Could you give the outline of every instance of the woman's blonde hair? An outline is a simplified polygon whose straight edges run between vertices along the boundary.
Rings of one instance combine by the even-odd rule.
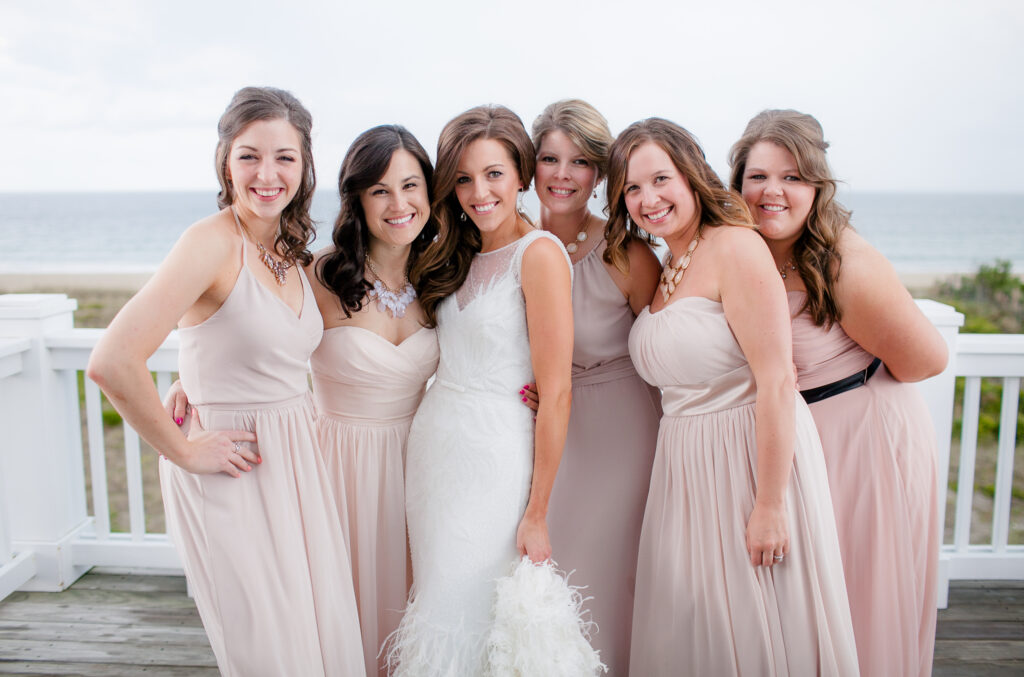
[[[580,151],[583,156],[597,168],[597,180],[599,181],[607,175],[609,149],[613,141],[606,119],[590,103],[577,99],[566,99],[548,105],[532,124],[532,141],[538,152],[545,135],[556,130],[563,132]]]
[[[843,229],[850,227],[851,212],[835,200],[837,184],[827,162],[826,151],[830,144],[824,140],[822,126],[813,116],[793,110],[765,110],[750,120],[741,138],[733,145],[729,155],[732,188],[740,192],[750,151],[758,142],[767,141],[787,150],[795,159],[800,178],[817,190],[805,226],[793,247],[793,261],[806,287],[807,297],[804,307],[818,326],[830,326],[841,319],[841,312],[835,296],[835,287],[841,264],[838,241]]]

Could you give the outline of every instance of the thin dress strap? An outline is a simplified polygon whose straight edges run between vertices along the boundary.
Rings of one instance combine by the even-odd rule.
[[[243,267],[247,265],[247,256],[246,239],[245,234],[236,211],[232,205],[230,208],[235,220],[236,226],[237,229],[242,241],[242,263]]]

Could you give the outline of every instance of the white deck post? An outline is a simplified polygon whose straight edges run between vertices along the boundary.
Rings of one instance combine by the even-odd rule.
[[[89,522],[86,510],[81,435],[76,375],[73,371],[54,371],[44,341],[48,332],[71,329],[77,302],[63,294],[0,294],[0,336],[28,339],[30,346],[22,355],[22,370],[0,381],[0,468],[0,492],[4,497],[13,552],[33,553],[36,573],[21,589],[56,591],[65,589],[88,569],[72,563],[71,541]]]
[[[918,306],[938,330],[946,342],[949,358],[946,368],[942,373],[918,384],[929,408],[932,418],[938,445],[937,474],[940,521],[940,544],[942,543],[945,526],[946,502],[948,483],[955,388],[955,368],[958,330],[964,324],[964,316],[951,306],[928,300],[917,300]],[[949,554],[941,554],[938,575],[938,608],[945,609],[948,604],[950,558]]]

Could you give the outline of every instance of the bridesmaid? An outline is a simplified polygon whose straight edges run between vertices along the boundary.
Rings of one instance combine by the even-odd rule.
[[[117,315],[94,350],[87,371],[129,423],[161,454],[160,472],[168,529],[182,562],[222,675],[291,674],[314,675],[356,675],[364,670],[350,566],[317,439],[314,412],[307,385],[307,360],[323,334],[322,322],[306,277],[294,264],[311,261],[307,246],[313,232],[308,212],[315,184],[309,112],[290,94],[275,88],[247,88],[238,91],[219,121],[216,157],[220,211],[190,226],[146,286]],[[191,431],[187,439],[165,416],[145,362],[177,324],[180,332],[180,378],[192,404]]]
[[[440,358],[435,330],[423,327],[425,317],[406,275],[437,231],[430,219],[429,190],[433,170],[425,150],[403,126],[382,125],[363,132],[352,144],[343,161],[338,181],[341,206],[332,235],[333,244],[317,253],[307,270],[324,324],[324,337],[310,359],[320,441],[330,479],[338,501],[339,517],[349,542],[368,675],[386,672],[376,658],[385,639],[399,624],[411,577],[406,538],[404,483],[405,450],[411,420]],[[187,412],[188,402],[176,381],[168,401],[169,412],[179,421]]]
[[[660,412],[658,392],[639,377],[628,355],[628,334],[636,315],[649,303],[657,285],[661,265],[645,241],[630,235],[620,261],[605,260],[604,220],[590,212],[587,202],[606,174],[611,136],[604,116],[583,100],[566,100],[549,105],[533,123],[532,134],[537,153],[535,188],[541,204],[541,227],[559,237],[570,254],[574,272],[572,296],[574,327],[571,416],[560,471],[556,477],[549,512],[550,539],[558,545],[558,563],[567,571],[574,571],[572,582],[585,587],[592,619],[598,627],[591,640],[612,675],[628,674],[637,549],[654,456]],[[602,525],[599,529],[585,528],[590,524]]]
[[[338,181],[341,206],[333,231],[333,245],[316,254],[313,290],[324,321],[324,336],[311,361],[321,446],[349,540],[367,675],[387,673],[377,656],[386,637],[398,627],[411,579],[406,538],[404,477],[405,453],[410,424],[439,358],[436,331],[424,327],[425,318],[407,273],[437,232],[430,218],[429,188],[433,173],[428,154],[405,128],[389,124],[369,129],[355,140],[343,160]]]
[[[637,316],[628,344],[638,371],[648,382],[662,387],[664,409],[639,551],[630,669],[633,675],[858,675],[856,653],[824,465],[811,414],[794,389],[790,332],[784,291],[764,242],[757,236],[744,202],[722,185],[690,133],[673,123],[655,118],[633,124],[617,138],[610,151],[608,248],[624,255],[629,234],[663,237],[671,252],[654,301]]]
[[[822,128],[815,117],[789,110],[767,110],[754,117],[730,153],[732,187],[743,195],[769,248],[788,293],[793,332],[793,353],[799,384],[820,433],[835,515],[861,669],[865,675],[930,675],[935,637],[938,553],[940,541],[934,430],[924,400],[915,387],[901,382],[922,380],[943,371],[948,355],[941,336],[916,306],[888,261],[849,226],[850,213],[835,200],[836,185],[827,162]]]

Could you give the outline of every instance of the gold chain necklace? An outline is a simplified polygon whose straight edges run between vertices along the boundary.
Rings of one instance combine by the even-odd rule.
[[[691,242],[683,256],[680,259],[678,263],[672,263],[671,257],[663,268],[659,288],[663,295],[663,301],[667,302],[670,297],[679,285],[685,272],[692,260],[692,255],[698,244],[700,238],[698,234]]]

